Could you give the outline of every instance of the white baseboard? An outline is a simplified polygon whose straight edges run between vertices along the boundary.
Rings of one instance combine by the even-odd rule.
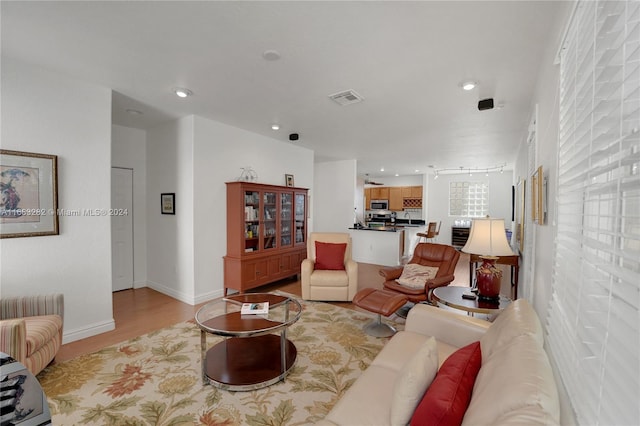
[[[90,337],[110,331],[115,330],[115,322],[112,318],[111,320],[93,324],[82,328],[63,332],[63,336],[62,343],[64,344]]]
[[[213,291],[202,294],[195,297],[195,304],[203,303],[213,299],[221,297],[224,295],[224,291],[222,289],[214,291]]]
[[[194,297],[190,295],[185,294],[174,289],[158,283],[151,281],[147,281],[146,286],[152,289],[178,300],[182,302],[193,306],[213,299],[219,297],[223,296],[223,291],[222,289],[209,292]]]
[[[177,291],[174,289],[158,283],[151,281],[147,281],[147,287],[169,296],[173,298],[188,304],[193,305],[192,301],[192,297],[182,292]]]
[[[142,288],[147,287],[147,282],[145,281],[134,281],[133,286],[134,289]]]

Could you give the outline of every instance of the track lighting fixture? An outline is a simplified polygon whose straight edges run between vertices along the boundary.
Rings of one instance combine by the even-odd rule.
[[[437,179],[441,173],[448,174],[460,174],[465,173],[472,177],[474,173],[482,173],[484,170],[485,176],[488,176],[490,172],[498,171],[503,174],[506,164],[502,164],[492,167],[467,167],[461,166],[458,168],[446,168],[436,169],[434,172],[434,179]]]

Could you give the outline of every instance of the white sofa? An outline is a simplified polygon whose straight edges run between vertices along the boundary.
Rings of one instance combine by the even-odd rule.
[[[423,304],[418,304],[410,310],[404,331],[398,332],[385,346],[371,364],[319,424],[324,425],[390,425],[395,379],[400,376],[403,367],[432,335],[436,339],[439,366],[458,349],[476,341],[480,342],[481,355],[480,368],[475,379],[470,401],[462,421],[462,425],[549,425],[558,424],[560,411],[557,389],[549,361],[543,347],[543,335],[539,319],[530,304],[525,299],[519,299],[508,306],[492,323]]]

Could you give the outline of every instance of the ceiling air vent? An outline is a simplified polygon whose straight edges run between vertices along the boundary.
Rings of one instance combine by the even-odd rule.
[[[361,102],[364,98],[352,90],[344,91],[330,95],[328,97],[337,103],[342,106]]]

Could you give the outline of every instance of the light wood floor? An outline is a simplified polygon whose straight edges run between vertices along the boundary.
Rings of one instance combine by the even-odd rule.
[[[193,319],[196,312],[203,304],[193,306],[179,301],[149,288],[142,288],[113,292],[113,313],[116,326],[115,330],[95,336],[63,345],[56,357],[56,362],[62,362],[138,336],[180,322]],[[358,285],[359,289],[370,287],[382,288],[383,279],[378,273],[381,266],[359,263]],[[266,292],[278,290],[301,296],[300,280],[290,279],[260,287],[255,291]],[[462,253],[456,269],[453,285],[469,286],[469,270],[468,255]],[[336,305],[353,309],[359,309],[349,302],[331,302]]]

